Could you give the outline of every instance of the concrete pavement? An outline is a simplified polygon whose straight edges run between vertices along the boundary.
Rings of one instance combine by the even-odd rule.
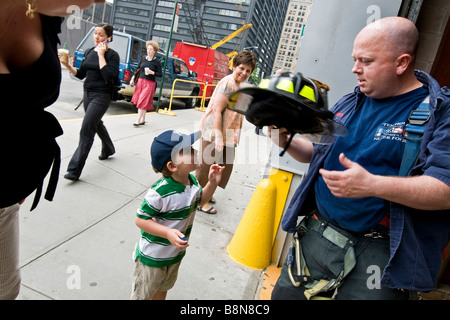
[[[20,213],[20,259],[22,282],[19,300],[76,299],[126,300],[130,296],[133,268],[132,253],[140,232],[134,223],[135,213],[150,185],[161,176],[151,169],[149,151],[151,142],[156,135],[168,129],[176,129],[191,132],[197,130],[201,112],[194,110],[173,110],[178,116],[171,116],[154,113],[147,114],[147,124],[136,128],[132,126],[137,114],[127,112],[119,114],[113,112],[122,105],[116,102],[103,120],[115,144],[116,154],[108,160],[99,161],[100,141],[97,137],[79,181],[72,182],[63,178],[68,163],[77,145],[83,114],[82,107],[74,112],[75,105],[60,98],[54,105],[47,109],[59,119],[65,133],[58,140],[62,153],[60,178],[54,201],[48,202],[42,198],[38,207],[33,212],[29,211],[34,194],[30,196],[22,206]],[[234,171],[226,190],[218,188],[215,194],[217,215],[209,215],[197,211],[189,248],[181,266],[178,279],[174,288],[168,292],[167,300],[257,299],[263,271],[251,269],[232,261],[226,250],[249,202],[257,183],[262,179],[270,152],[269,142],[266,137],[255,136],[252,125],[245,122],[241,143],[237,149],[237,157]],[[63,80],[81,98],[81,85],[64,75]]]

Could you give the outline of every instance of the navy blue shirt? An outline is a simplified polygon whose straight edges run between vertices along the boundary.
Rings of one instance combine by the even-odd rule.
[[[346,169],[339,163],[339,154],[344,153],[346,157],[360,165],[373,174],[380,175],[398,175],[405,145],[405,140],[403,136],[403,129],[406,121],[411,111],[417,108],[424,98],[428,96],[428,90],[423,87],[398,96],[383,99],[374,99],[366,97],[363,104],[357,108],[346,123],[349,133],[346,137],[338,137],[324,163],[324,169],[342,171]],[[336,197],[330,192],[321,175],[319,175],[315,188],[317,206],[323,217],[335,224],[350,231],[361,232],[375,228],[386,213],[385,201],[379,198],[371,197],[353,199]]]

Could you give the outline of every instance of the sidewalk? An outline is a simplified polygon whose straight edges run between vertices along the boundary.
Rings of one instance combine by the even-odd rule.
[[[74,105],[58,102],[48,109],[59,119],[64,130],[64,135],[58,139],[62,154],[60,178],[54,201],[48,202],[42,198],[38,207],[33,212],[29,212],[34,194],[27,198],[20,211],[20,262],[22,273],[22,284],[19,300],[61,299],[66,300],[80,299],[125,300],[130,296],[133,268],[132,253],[140,232],[134,223],[135,213],[149,186],[161,176],[153,172],[150,163],[149,148],[154,137],[163,131],[170,129],[185,130],[192,133],[196,129],[202,113],[195,110],[175,110],[177,117],[153,113],[147,114],[147,124],[138,128],[132,126],[137,114],[106,115],[103,120],[115,144],[116,154],[105,162],[97,159],[100,152],[100,141],[97,136],[80,180],[74,183],[63,178],[68,163],[77,145],[83,113],[82,108],[74,112]],[[241,145],[237,148],[238,160],[226,191],[219,188],[215,194],[217,215],[209,215],[197,211],[189,248],[181,266],[176,286],[168,292],[167,300],[259,299],[258,290],[262,279],[263,271],[248,268],[233,261],[225,250],[231,240],[257,184],[262,178],[269,153],[268,138],[256,136],[253,132],[253,126],[245,122]],[[250,164],[243,164],[242,158],[250,159]]]

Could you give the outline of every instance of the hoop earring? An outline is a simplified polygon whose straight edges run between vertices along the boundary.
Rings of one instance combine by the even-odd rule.
[[[26,15],[29,19],[33,19],[35,17],[35,13],[37,10],[37,0],[29,0],[25,0],[25,3],[27,7]],[[29,2],[31,1],[31,3]]]

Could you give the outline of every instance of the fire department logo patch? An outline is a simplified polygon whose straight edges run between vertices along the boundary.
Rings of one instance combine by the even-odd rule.
[[[405,122],[399,122],[394,124],[385,123],[381,124],[377,129],[374,138],[374,140],[394,140],[404,142],[405,140],[403,134]]]

